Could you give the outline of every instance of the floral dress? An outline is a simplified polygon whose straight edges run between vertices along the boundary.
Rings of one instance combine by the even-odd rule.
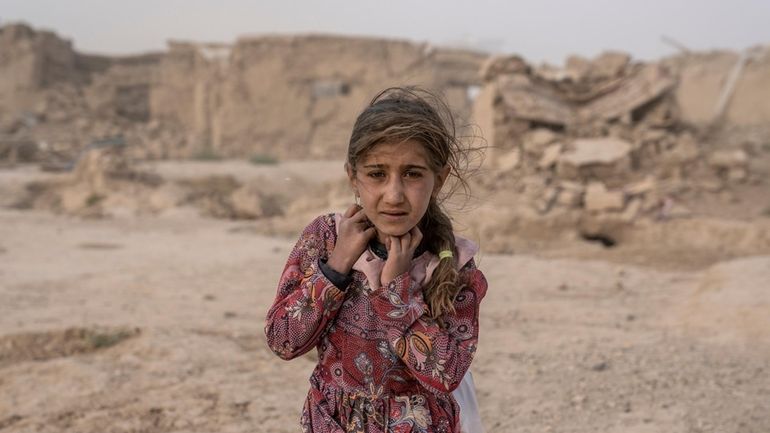
[[[456,238],[461,280],[465,285],[454,301],[455,312],[445,315],[443,328],[427,315],[421,288],[429,279],[438,262],[438,257],[427,251],[412,260],[411,270],[400,275],[383,287],[378,284],[384,261],[367,249],[353,266],[352,279],[347,287],[337,288],[319,267],[319,261],[325,262],[335,245],[340,214],[319,216],[305,229],[290,255],[280,279],[276,298],[267,315],[265,331],[270,348],[281,358],[289,360],[317,347],[318,363],[310,378],[310,387],[301,418],[303,432],[459,432],[459,408],[451,393],[458,385],[471,364],[478,338],[479,304],[486,292],[488,282],[472,261],[477,247],[466,239]]]

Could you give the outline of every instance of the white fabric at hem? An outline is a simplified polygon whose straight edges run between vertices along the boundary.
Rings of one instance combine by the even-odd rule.
[[[459,386],[453,391],[453,395],[460,408],[460,417],[461,433],[484,433],[484,429],[481,421],[476,397],[474,381],[469,369],[464,376]]]

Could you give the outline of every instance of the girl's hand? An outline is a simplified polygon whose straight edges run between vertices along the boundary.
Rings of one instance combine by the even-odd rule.
[[[375,227],[370,224],[363,210],[360,206],[353,204],[344,214],[339,224],[339,234],[334,248],[327,262],[332,269],[343,274],[348,274],[354,264],[365,250],[371,238],[375,235],[376,231]]]
[[[414,252],[419,245],[423,237],[419,228],[415,226],[410,231],[399,237],[393,236],[389,236],[387,241],[388,257],[381,273],[381,285],[384,286],[397,277],[410,269],[411,262]]]

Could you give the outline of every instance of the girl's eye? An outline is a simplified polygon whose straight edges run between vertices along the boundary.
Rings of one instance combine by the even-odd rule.
[[[418,171],[407,171],[405,174],[406,177],[411,178],[418,178],[422,177],[422,173]]]

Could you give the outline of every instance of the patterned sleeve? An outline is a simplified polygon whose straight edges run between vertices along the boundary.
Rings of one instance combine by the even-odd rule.
[[[306,227],[290,254],[279,281],[276,299],[267,314],[265,329],[268,345],[279,357],[288,360],[304,354],[315,346],[328,323],[334,319],[344,299],[344,292],[335,286],[321,271],[318,264],[320,259],[325,259],[334,246],[336,239],[333,216],[325,215],[317,218]]]
[[[445,326],[441,326],[427,314],[427,306],[423,298],[421,287],[414,283],[408,273],[401,274],[386,286],[378,290],[373,301],[374,309],[388,329],[388,338],[394,351],[404,362],[412,373],[429,391],[446,393],[453,391],[458,386],[471,364],[478,340],[479,305],[487,291],[487,282],[481,271],[476,268],[472,259],[460,272],[460,280],[466,284],[456,297],[454,302],[455,312],[446,314],[442,319]]]

